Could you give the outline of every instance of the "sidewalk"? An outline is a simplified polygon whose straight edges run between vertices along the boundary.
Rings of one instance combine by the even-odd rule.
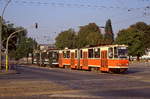
[[[18,73],[16,69],[16,64],[12,64],[14,65],[10,65],[8,70],[7,72],[4,66],[3,67],[1,71],[0,69],[0,75],[3,74],[14,74]]]
[[[16,74],[18,72],[15,70],[7,70],[9,71],[4,70],[0,70],[0,75],[5,74]]]

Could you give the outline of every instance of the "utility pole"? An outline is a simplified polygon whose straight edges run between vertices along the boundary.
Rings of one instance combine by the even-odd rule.
[[[41,53],[42,55],[41,49],[40,52],[40,68],[42,65],[42,58]]]
[[[0,71],[2,68],[2,57],[1,59],[2,55],[2,50],[1,52],[2,46],[2,16],[0,16]]]

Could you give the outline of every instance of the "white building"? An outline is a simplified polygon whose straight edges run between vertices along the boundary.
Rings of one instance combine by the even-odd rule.
[[[41,51],[50,49],[55,48],[55,45],[53,44],[40,44],[39,46]]]
[[[149,59],[150,61],[150,50],[149,48],[146,52],[147,53],[140,58],[144,59]]]

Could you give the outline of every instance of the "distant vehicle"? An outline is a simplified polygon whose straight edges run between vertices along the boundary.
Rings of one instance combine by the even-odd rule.
[[[90,70],[94,70],[105,72],[123,72],[127,71],[129,63],[128,59],[127,46],[125,45],[105,45],[107,46],[102,46],[92,47],[77,49],[68,49],[60,50],[59,53],[59,67],[68,68],[77,69]]]

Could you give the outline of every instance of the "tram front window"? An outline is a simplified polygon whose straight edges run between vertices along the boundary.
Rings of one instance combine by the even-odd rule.
[[[127,53],[128,51],[126,47],[118,47],[117,50],[118,54],[118,58],[127,58],[128,53],[127,55]]]

